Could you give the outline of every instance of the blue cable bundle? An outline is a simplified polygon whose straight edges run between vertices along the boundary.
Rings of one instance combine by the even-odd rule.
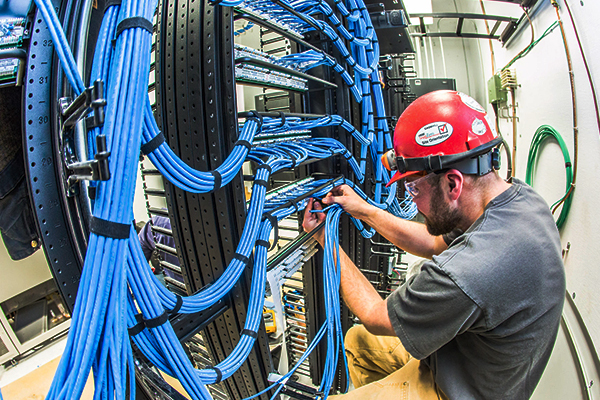
[[[142,113],[139,106],[146,97],[150,60],[151,33],[143,28],[125,28],[116,39],[116,45],[112,54],[107,84],[108,105],[106,109],[106,117],[102,132],[106,137],[112,160],[111,167],[112,179],[100,183],[93,211],[93,222],[67,344],[48,395],[50,399],[79,398],[87,380],[90,369],[94,370],[95,393],[98,398],[116,397],[124,398],[127,391],[126,383],[127,373],[133,374],[133,362],[129,340],[125,327],[126,277],[125,262],[127,254],[127,236],[133,217],[132,208],[138,155],[141,139]],[[48,25],[56,45],[56,49],[67,78],[78,95],[84,90],[83,83],[78,73],[67,43],[53,8],[47,0],[37,0],[37,4]],[[105,55],[107,37],[102,35],[110,30],[108,26],[118,10],[118,21],[136,17],[152,20],[156,3],[151,1],[124,1],[119,10],[117,6],[105,18],[96,54]],[[107,74],[104,63],[97,71],[101,74]],[[131,379],[130,394],[135,390]]]
[[[94,220],[67,345],[47,398],[78,398],[92,368],[95,380],[95,398],[125,398],[129,373],[129,396],[135,396],[134,369],[128,327],[136,344],[155,366],[179,379],[192,398],[210,399],[205,384],[224,380],[236,371],[251,351],[262,316],[266,275],[266,246],[274,223],[271,218],[263,219],[264,212],[279,220],[305,207],[306,200],[293,201],[320,188],[313,196],[322,197],[341,181],[311,180],[266,199],[266,183],[272,173],[295,166],[308,159],[322,159],[338,153],[347,158],[359,181],[364,180],[365,160],[369,149],[376,168],[376,191],[374,201],[357,190],[369,202],[396,214],[408,215],[414,208],[412,203],[399,204],[395,197],[396,185],[382,190],[382,184],[390,179],[379,163],[379,154],[391,146],[377,69],[379,50],[374,30],[362,0],[335,3],[349,25],[344,27],[328,5],[322,4],[318,7],[339,30],[341,37],[326,23],[305,14],[306,19],[330,37],[348,64],[353,68],[354,78],[330,56],[308,53],[289,60],[306,64],[307,69],[320,63],[328,65],[340,74],[362,106],[363,124],[361,133],[338,115],[314,119],[248,117],[241,128],[239,139],[229,157],[215,171],[205,172],[192,169],[173,153],[160,136],[146,94],[149,73],[151,36],[147,28],[134,26],[118,32],[114,49],[111,43],[120,22],[138,17],[151,22],[156,5],[156,0],[124,0],[122,5],[111,5],[105,12],[94,57],[91,78],[105,81],[108,102],[104,127],[92,129],[88,136],[88,157],[94,156],[96,135],[105,134],[111,155],[111,180],[98,183],[96,200],[93,205]],[[245,226],[233,260],[216,283],[182,300],[162,286],[150,272],[131,224],[133,197],[139,150],[147,147],[150,159],[167,179],[185,191],[204,194],[228,184],[239,172],[245,159],[259,162]],[[252,258],[254,249],[254,264],[248,313],[241,339],[230,355],[216,367],[195,371],[167,319],[170,312],[191,313],[207,309],[228,293]],[[337,233],[341,208],[333,207],[328,214],[324,289],[328,311],[327,320],[301,361],[327,332],[328,345],[326,372],[321,387],[324,398],[329,394],[343,341],[339,312],[339,270],[333,256],[339,248]],[[323,138],[251,145],[256,138],[335,125],[340,126],[354,136],[362,145],[360,165],[339,141]],[[49,0],[35,0],[49,27],[63,70],[77,95],[85,89],[58,19]],[[302,33],[313,29],[310,24],[265,0],[255,5]],[[296,2],[289,5],[297,10],[315,13],[314,2]],[[374,233],[355,220],[358,229],[367,237]],[[351,50],[346,49],[341,38],[351,41]],[[222,6],[242,3],[223,1]],[[379,203],[385,193],[388,199]]]

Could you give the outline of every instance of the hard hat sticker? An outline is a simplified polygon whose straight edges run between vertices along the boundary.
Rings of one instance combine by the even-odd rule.
[[[422,146],[433,146],[443,142],[449,138],[453,134],[453,129],[452,125],[446,122],[435,122],[422,127],[417,133],[415,137],[415,141]]]
[[[464,104],[476,111],[483,113],[487,112],[483,108],[476,100],[464,93],[460,92],[458,92],[459,95]]]
[[[473,133],[480,136],[485,134],[487,130],[485,123],[481,120],[477,118],[473,121],[471,129]]]

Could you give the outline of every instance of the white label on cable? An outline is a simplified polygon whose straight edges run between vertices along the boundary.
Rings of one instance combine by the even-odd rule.
[[[436,145],[441,143],[448,139],[452,135],[453,131],[452,125],[446,122],[434,122],[422,127],[417,133],[415,137],[415,140],[419,145],[428,147]]]
[[[458,92],[459,95],[464,104],[478,112],[485,113],[485,111],[483,108],[476,100],[469,96],[461,92]]]
[[[481,120],[477,118],[473,121],[472,126],[472,132],[480,136],[486,133],[487,129],[485,123]]]

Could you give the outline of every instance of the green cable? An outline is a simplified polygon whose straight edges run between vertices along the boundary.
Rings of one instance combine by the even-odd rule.
[[[555,223],[560,230],[566,220],[571,206],[572,198],[572,193],[569,194],[573,181],[573,174],[571,161],[568,149],[561,135],[555,129],[548,125],[542,125],[537,130],[534,136],[529,150],[526,174],[526,182],[528,185],[532,184],[534,172],[539,150],[541,145],[545,140],[553,138],[557,141],[561,149],[565,161],[566,177],[566,191],[564,195],[550,207],[552,209],[559,204],[564,201],[558,220]]]
[[[501,69],[502,71],[508,68],[515,62],[529,53],[538,43],[555,29],[558,25],[558,21],[555,21],[554,23],[549,26],[543,34],[520,53],[511,60],[506,66]]]

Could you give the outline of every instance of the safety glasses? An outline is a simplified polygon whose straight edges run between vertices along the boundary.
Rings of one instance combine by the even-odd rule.
[[[404,184],[405,188],[408,193],[412,198],[416,198],[419,194],[420,193],[419,186],[420,185],[428,179],[433,176],[437,174],[435,173],[431,173],[412,181],[405,180]]]

